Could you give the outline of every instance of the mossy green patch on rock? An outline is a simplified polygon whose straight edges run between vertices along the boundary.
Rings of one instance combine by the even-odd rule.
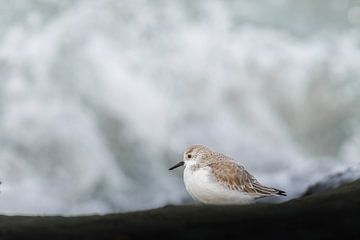
[[[201,205],[169,206],[153,210],[115,214],[72,217],[50,216],[0,216],[0,239],[87,239],[147,239],[151,238],[160,239],[346,239],[360,239],[360,180],[333,190],[278,204],[260,204],[241,206],[219,206]]]

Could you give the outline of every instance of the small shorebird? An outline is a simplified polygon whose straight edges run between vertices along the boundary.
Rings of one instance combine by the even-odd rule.
[[[265,186],[261,184],[247,171],[233,159],[222,154],[214,151],[203,145],[191,145],[184,153],[183,160],[172,167],[169,170],[185,165],[185,169],[183,175],[185,186],[192,198],[206,204],[247,204],[252,202],[256,199],[271,196],[278,195],[287,196],[284,191],[274,188]]]

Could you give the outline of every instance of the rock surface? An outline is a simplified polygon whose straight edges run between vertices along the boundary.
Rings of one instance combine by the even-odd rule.
[[[354,181],[358,179],[360,179],[360,165],[356,165],[356,166],[349,168],[344,171],[329,175],[322,180],[308,187],[306,191],[304,192],[302,196],[306,196],[336,188],[340,186]]]
[[[137,212],[103,215],[71,217],[51,216],[0,216],[0,239],[36,239],[40,240],[57,239],[111,239],[115,240],[126,239],[255,239],[360,239],[360,180],[332,190],[278,204],[259,204],[243,206],[204,206],[200,205],[170,206],[158,209]]]

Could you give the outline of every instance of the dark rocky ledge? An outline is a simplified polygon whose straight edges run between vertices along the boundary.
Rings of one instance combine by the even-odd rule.
[[[307,196],[312,194],[330,190],[338,187],[342,185],[347,184],[354,181],[355,180],[360,178],[360,165],[358,164],[351,167],[350,167],[343,171],[333,174],[326,176],[325,178],[318,182],[314,184],[309,186],[305,192],[304,191],[303,196]]]
[[[0,239],[35,239],[39,240],[72,239],[110,239],[114,240],[129,239],[257,239],[360,239],[360,180],[354,182],[335,189],[279,204],[259,204],[244,206],[204,206],[200,205],[180,206],[168,206],[163,208],[138,212],[105,215],[70,217],[50,216],[0,216]]]

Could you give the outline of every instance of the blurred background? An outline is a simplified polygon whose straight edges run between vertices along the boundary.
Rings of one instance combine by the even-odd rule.
[[[290,198],[298,196],[311,184],[330,174],[358,164],[360,155],[360,1],[356,0],[275,0],[259,1],[125,0],[92,1],[88,0],[0,0],[0,178],[2,182],[0,198],[0,213],[13,214],[79,214],[137,210],[188,202],[189,196],[184,189],[181,169],[169,172],[167,169],[182,158],[182,153],[189,144],[201,143],[237,159],[264,184],[286,190]]]

